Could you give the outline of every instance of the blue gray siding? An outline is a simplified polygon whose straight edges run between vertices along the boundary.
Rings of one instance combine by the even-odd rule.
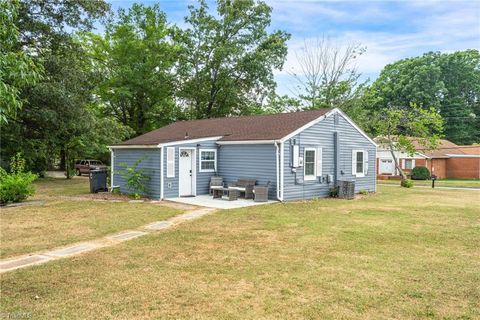
[[[143,157],[144,158],[139,165],[139,168],[144,168],[151,179],[147,184],[148,193],[145,195],[158,200],[160,196],[160,148],[155,148],[153,149],[114,149],[114,170],[113,185],[120,186],[121,192],[128,193],[134,192],[134,190],[130,190],[126,185],[125,179],[118,172],[122,170],[121,164],[124,164],[128,166],[133,166],[137,160]]]
[[[167,178],[167,146],[163,152],[164,162],[164,179],[165,183],[164,190],[164,198],[173,198],[179,196],[179,148],[195,148],[196,150],[195,154],[196,160],[196,191],[197,195],[208,194],[209,190],[210,177],[214,175],[214,172],[199,172],[199,149],[217,149],[217,145],[215,140],[211,140],[209,141],[204,141],[197,143],[184,144],[172,146],[175,147],[175,177]],[[217,167],[219,162],[217,158]],[[217,156],[218,158],[218,151]]]
[[[335,123],[333,114],[322,121],[303,131],[284,143],[284,200],[309,199],[315,197],[323,197],[328,196],[330,188],[334,186],[334,183],[327,183],[325,179],[317,179],[313,181],[303,181],[303,167],[297,168],[297,173],[292,172],[291,163],[291,145],[295,139],[296,143],[300,145],[300,156],[303,157],[305,148],[309,147],[322,148],[322,174],[324,178],[328,174],[334,175],[334,132],[338,133],[338,180],[355,180],[355,191],[366,190],[375,191],[375,146],[346,120],[339,114],[338,124]],[[352,150],[356,149],[368,151],[369,163],[368,174],[364,177],[359,178],[352,175]]]
[[[269,192],[269,198],[276,199],[276,147],[272,144],[262,144],[254,145],[247,144],[243,145],[223,145],[219,148],[218,155],[218,172],[224,179],[227,183],[231,183],[241,178],[252,178],[257,180],[257,184],[264,185],[269,181],[271,182]]]

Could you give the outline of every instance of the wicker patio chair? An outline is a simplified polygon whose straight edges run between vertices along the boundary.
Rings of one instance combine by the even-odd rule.
[[[210,195],[213,195],[213,191],[212,187],[223,187],[223,177],[217,176],[213,176],[210,178],[210,182],[209,191]]]
[[[253,190],[254,196],[254,202],[268,202],[268,194],[270,183],[270,181],[268,181],[266,185],[263,186],[259,185],[255,185]]]

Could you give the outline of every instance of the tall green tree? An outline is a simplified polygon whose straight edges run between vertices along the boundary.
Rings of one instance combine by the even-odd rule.
[[[19,29],[14,23],[18,16],[19,5],[19,1],[8,1],[0,0],[0,124],[6,123],[9,118],[14,118],[18,110],[20,110],[23,104],[20,94],[22,88],[29,85],[33,85],[41,79],[41,74],[42,70],[41,65],[35,63],[28,53],[19,46]]]
[[[92,25],[94,19],[105,15],[109,7],[104,1],[96,0],[89,1],[75,0],[68,1],[54,0],[29,0],[20,2],[19,14],[15,20],[20,35],[18,46],[32,53],[32,58],[44,68],[44,78],[36,84],[27,86],[21,92],[21,98],[24,102],[24,107],[15,120],[2,127],[1,136],[1,147],[2,159],[6,159],[18,151],[23,151],[29,169],[39,172],[46,170],[48,166],[59,158],[63,159],[62,163],[70,163],[76,155],[80,155],[86,150],[90,150],[88,143],[96,140],[92,137],[99,125],[93,111],[92,91],[95,80],[89,69],[90,63],[73,33],[82,30],[88,30]],[[123,138],[121,134],[114,136],[118,131],[113,129],[107,138],[113,142]]]
[[[177,58],[178,50],[172,39],[175,30],[167,22],[165,14],[161,11],[158,5],[147,7],[135,3],[129,10],[120,9],[116,15],[106,23],[104,35],[87,34],[84,39],[84,44],[92,60],[92,70],[96,71],[100,80],[95,92],[101,102],[103,115],[114,117],[124,124],[130,126],[137,134],[141,134],[169,123],[178,117],[178,111],[173,99],[174,79],[172,70]]]
[[[386,66],[366,94],[365,106],[374,110],[379,110],[388,106],[403,105],[414,103],[427,109],[433,106],[439,111],[445,122],[445,135],[447,139],[459,144],[469,144],[480,141],[480,54],[478,50],[468,50],[447,54],[433,52],[427,53],[419,57],[404,59]]]
[[[177,71],[179,81],[177,95],[179,101],[188,114],[189,118],[204,118],[253,113],[258,110],[266,97],[274,91],[273,69],[282,69],[287,53],[286,43],[290,35],[282,31],[267,32],[271,19],[271,8],[264,1],[244,0],[217,0],[215,15],[210,12],[206,1],[201,1],[198,6],[189,6],[190,14],[185,20],[189,27],[180,33],[178,40],[181,50]]]

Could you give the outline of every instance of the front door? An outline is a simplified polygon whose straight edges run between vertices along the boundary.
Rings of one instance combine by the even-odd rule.
[[[195,158],[193,154],[193,150],[189,149],[180,149],[179,160],[179,196],[190,196],[194,195],[193,190],[194,173],[193,170],[193,162]]]
[[[379,168],[379,174],[389,174],[393,175],[394,173],[394,168],[393,159],[380,159]]]

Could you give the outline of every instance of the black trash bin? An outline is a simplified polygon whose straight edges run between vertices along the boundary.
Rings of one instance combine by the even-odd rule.
[[[93,169],[95,170],[90,170],[89,174],[90,190],[91,193],[96,193],[100,191],[104,192],[108,191],[107,186],[107,170],[105,169]]]

